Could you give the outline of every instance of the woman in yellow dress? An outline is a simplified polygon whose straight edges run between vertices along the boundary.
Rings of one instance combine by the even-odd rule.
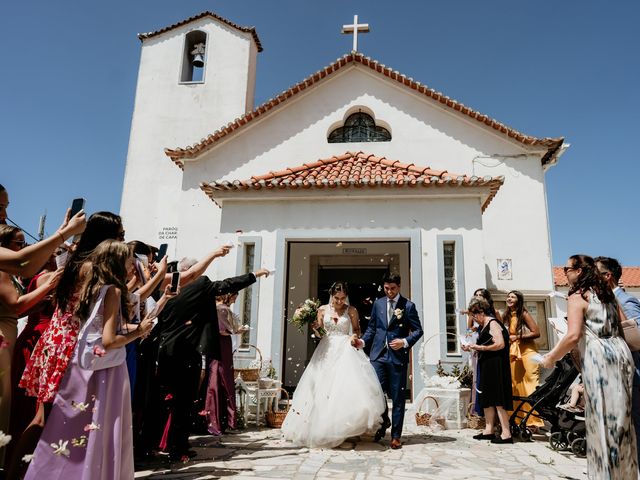
[[[503,314],[503,320],[509,331],[510,339],[510,354],[512,378],[512,387],[513,395],[523,397],[528,396],[537,388],[539,381],[539,365],[531,358],[538,353],[534,340],[540,336],[540,331],[535,321],[524,306],[524,295],[520,292],[515,290],[508,293],[506,300],[507,308]],[[534,429],[544,426],[542,419],[532,416],[527,420],[527,426]],[[530,409],[524,405],[519,416],[523,417]],[[514,409],[521,403],[514,399]]]

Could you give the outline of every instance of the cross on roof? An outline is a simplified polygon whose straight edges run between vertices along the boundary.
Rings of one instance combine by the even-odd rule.
[[[354,19],[353,24],[349,25],[343,25],[341,33],[346,34],[353,34],[353,46],[352,51],[357,53],[358,49],[358,32],[366,33],[370,31],[369,24],[358,24],[358,15],[354,15]]]

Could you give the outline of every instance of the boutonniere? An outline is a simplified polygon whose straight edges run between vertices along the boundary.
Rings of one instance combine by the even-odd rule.
[[[395,315],[397,319],[401,319],[403,315],[403,310],[399,308],[396,308],[394,311],[394,315]]]

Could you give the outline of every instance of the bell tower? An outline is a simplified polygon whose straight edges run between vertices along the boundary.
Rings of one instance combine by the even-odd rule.
[[[173,255],[179,239],[179,223],[187,205],[182,204],[182,172],[164,153],[165,148],[182,147],[196,143],[222,126],[253,109],[257,54],[263,50],[254,27],[242,27],[211,12],[204,12],[193,17],[153,32],[138,35],[142,45],[120,211],[123,219],[129,240],[137,239],[154,244],[169,243],[169,253]]]

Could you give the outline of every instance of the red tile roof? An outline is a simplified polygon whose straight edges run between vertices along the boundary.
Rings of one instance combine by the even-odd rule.
[[[541,161],[543,165],[553,162],[556,154],[564,142],[564,138],[538,138],[526,135],[462,104],[441,93],[422,84],[374,60],[359,53],[352,52],[338,59],[333,63],[286,90],[274,98],[270,99],[250,112],[224,126],[194,145],[183,148],[165,149],[166,155],[181,168],[183,168],[183,158],[194,158],[210,148],[213,144],[268,112],[278,105],[319,82],[347,65],[360,64],[413,90],[428,97],[485,125],[508,137],[528,146],[541,147],[548,149]]]
[[[211,17],[231,27],[243,32],[250,33],[255,41],[257,48],[259,52],[263,51],[263,48],[257,34],[255,27],[243,27],[210,11],[205,11],[201,13],[179,22],[158,30],[151,32],[138,34],[138,38],[142,41],[148,38],[156,36],[194,21],[206,17]]]
[[[628,267],[623,267],[623,271],[621,279],[622,282],[625,287],[640,287],[640,266],[632,266]],[[569,285],[563,271],[563,267],[554,267],[554,283],[556,287],[565,287]]]
[[[283,170],[252,177],[248,180],[217,181],[201,184],[201,189],[213,200],[216,191],[234,191],[288,189],[314,189],[358,188],[367,187],[371,188],[390,187],[396,188],[437,187],[488,187],[489,194],[482,206],[482,212],[487,207],[505,180],[502,176],[470,177],[399,162],[361,152],[348,152],[344,154]]]

